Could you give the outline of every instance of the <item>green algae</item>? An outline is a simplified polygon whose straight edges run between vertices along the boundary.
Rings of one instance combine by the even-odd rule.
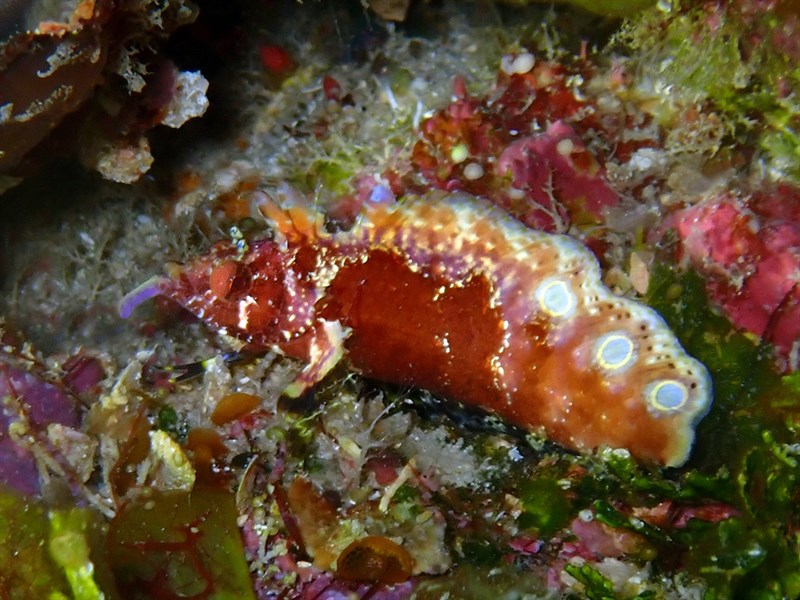
[[[558,481],[544,476],[522,482],[519,492],[523,505],[523,512],[518,520],[520,526],[527,529],[532,528],[541,536],[550,536],[565,526],[573,515],[573,509],[570,501],[565,491]]]
[[[13,598],[37,597],[46,599],[49,593],[60,594],[64,597],[69,593],[69,586],[65,575],[49,554],[45,542],[49,536],[49,525],[46,508],[21,497],[12,491],[3,491],[0,495],[0,582],[4,597]]]
[[[0,492],[0,596],[10,599],[39,598],[54,600],[92,600],[113,599],[118,597],[101,552],[103,534],[93,513],[86,508],[48,509],[43,504],[3,488]]]
[[[603,0],[601,3],[596,0],[561,0],[562,3],[572,5],[593,13],[607,17],[615,18],[632,16],[641,11],[655,5],[658,0]],[[537,0],[505,0],[505,3],[523,5],[529,4]]]
[[[685,2],[674,2],[665,10],[661,6],[644,11],[628,20],[613,39],[612,47],[619,45],[631,52],[631,61],[640,75],[640,80],[653,87],[648,92],[656,95],[662,105],[661,117],[672,120],[676,105],[706,105],[722,114],[734,132],[730,143],[756,145],[768,159],[768,168],[773,176],[800,181],[800,104],[797,97],[800,86],[800,71],[791,55],[793,51],[778,41],[784,21],[776,12],[750,6],[753,13],[748,13],[748,2],[714,9]],[[679,128],[687,125],[678,123]]]
[[[655,5],[657,0],[604,0],[602,3],[595,0],[568,0],[569,3],[589,11],[608,17],[628,17]]]
[[[89,539],[89,534],[92,523],[92,515],[85,509],[74,508],[66,510],[49,512],[50,528],[49,551],[55,563],[62,568],[69,584],[74,600],[101,600],[108,597],[101,589],[95,577],[95,565],[91,557],[92,551]],[[50,598],[66,597],[52,591]]]
[[[226,490],[198,489],[191,494],[157,495],[132,504],[123,510],[112,523],[110,531],[100,526],[98,516],[84,508],[48,509],[43,504],[9,491],[0,491],[0,590],[4,599],[45,598],[52,600],[112,600],[119,597],[116,584],[121,584],[127,598],[145,598],[152,591],[181,593],[181,597],[201,599],[252,598],[252,587],[236,521],[236,511],[232,497]],[[159,574],[164,576],[155,583],[156,588],[147,588],[154,580]]]
[[[166,432],[174,439],[179,442],[184,442],[188,434],[189,427],[184,418],[180,417],[175,409],[171,406],[167,405],[163,405],[158,410],[155,417],[155,425],[157,429]]]
[[[693,272],[679,273],[665,265],[655,269],[647,301],[657,309],[677,333],[688,352],[702,360],[710,370],[715,387],[714,402],[709,414],[699,426],[696,446],[690,466],[695,468],[683,475],[704,483],[705,494],[733,504],[740,513],[738,517],[687,529],[674,539],[683,547],[688,568],[709,581],[709,598],[768,598],[795,597],[799,590],[800,559],[798,537],[793,525],[799,521],[800,477],[796,427],[800,398],[796,374],[781,378],[772,367],[770,349],[754,343],[751,337],[738,332],[709,305],[699,276]],[[668,289],[680,289],[679,295],[669,294]]]
[[[590,600],[615,600],[616,596],[612,582],[589,564],[578,565],[574,564],[567,564],[564,569],[566,573],[572,576],[585,587],[584,594]]]
[[[123,509],[111,523],[108,539],[109,559],[118,583],[128,591],[127,598],[150,598],[155,592],[188,598],[211,600],[242,599],[254,598],[249,572],[236,519],[237,513],[233,496],[226,490],[199,486],[190,493],[167,493],[139,499]]]
[[[479,600],[489,598],[507,599],[540,598],[548,597],[548,592],[541,582],[539,573],[521,572],[512,566],[500,563],[500,565],[487,566],[466,564],[456,566],[444,577],[422,580],[414,593],[415,600],[440,600],[445,598],[471,600]]]
[[[667,265],[659,265],[654,269],[646,301],[661,314],[687,351],[706,365],[712,377],[714,389],[714,400],[709,413],[696,428],[698,437],[692,457],[692,465],[704,465],[707,470],[716,469],[742,453],[742,449],[760,441],[760,432],[764,426],[777,426],[782,418],[772,408],[765,394],[768,390],[780,387],[780,378],[774,370],[770,348],[758,344],[752,336],[736,331],[727,319],[712,308],[707,298],[703,281],[698,274],[692,271],[680,274]]]

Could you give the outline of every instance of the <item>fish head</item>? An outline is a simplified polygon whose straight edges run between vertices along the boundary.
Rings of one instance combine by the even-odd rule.
[[[183,263],[170,263],[166,269],[166,275],[152,278],[133,290],[122,299],[119,306],[120,315],[126,319],[138,305],[155,296],[165,297],[179,304],[216,332],[242,341],[252,346],[268,347],[277,340],[279,324],[286,300],[286,293],[284,281],[286,271],[279,244],[269,239],[250,243],[245,250],[229,242],[219,242],[206,253]]]

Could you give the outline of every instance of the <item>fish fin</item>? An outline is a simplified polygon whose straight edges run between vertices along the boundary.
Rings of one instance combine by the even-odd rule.
[[[350,328],[345,327],[338,321],[332,321],[322,320],[317,327],[310,345],[309,356],[309,362],[294,381],[287,386],[283,394],[290,398],[297,398],[324,378],[338,363],[344,355],[344,342],[351,333]]]
[[[323,214],[317,211],[308,203],[298,198],[296,194],[280,194],[280,198],[276,199],[265,193],[258,203],[258,210],[270,221],[279,237],[291,243],[303,240],[316,240],[324,235],[323,220]]]

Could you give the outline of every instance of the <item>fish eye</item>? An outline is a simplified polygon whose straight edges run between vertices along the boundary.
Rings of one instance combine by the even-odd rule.
[[[251,283],[251,273],[247,267],[234,260],[226,260],[215,266],[210,271],[208,284],[211,292],[215,297],[227,299],[234,297],[248,290]]]

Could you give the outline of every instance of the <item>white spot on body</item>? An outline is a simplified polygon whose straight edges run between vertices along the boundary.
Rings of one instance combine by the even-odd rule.
[[[238,302],[238,326],[240,330],[245,331],[247,330],[249,322],[249,307],[257,304],[255,299],[251,296],[248,296]]]
[[[434,293],[433,300],[434,302],[438,302],[441,298],[446,292],[448,287],[444,286],[440,286],[440,287],[436,289]]]
[[[542,310],[550,316],[555,317],[567,318],[574,314],[576,307],[576,298],[569,285],[569,283],[559,279],[553,279],[551,278],[544,281],[536,290],[534,296]]]
[[[599,366],[608,371],[616,373],[621,373],[627,370],[635,363],[636,357],[636,346],[629,336],[623,332],[613,332],[600,337],[595,344],[595,358]]]
[[[645,393],[648,403],[657,410],[663,412],[673,412],[678,411],[685,406],[689,398],[689,393],[687,388],[682,382],[671,379],[665,379],[654,382],[648,386]]]

